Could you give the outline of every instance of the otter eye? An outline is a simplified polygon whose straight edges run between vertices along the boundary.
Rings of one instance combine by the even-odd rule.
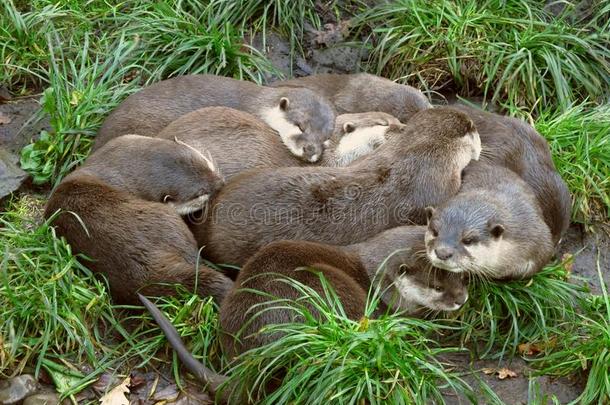
[[[467,237],[461,240],[464,245],[470,245],[476,242],[476,238],[472,237]]]
[[[165,195],[163,198],[163,203],[167,203],[173,201],[173,197],[172,199],[171,195]]]
[[[431,226],[433,227],[430,227],[430,231],[431,231],[433,237],[438,237],[438,232],[436,228],[436,227]]]
[[[443,292],[444,290],[445,289],[441,286],[435,286],[434,288],[436,292]]]
[[[296,125],[301,132],[304,132],[304,126],[302,124],[298,124]]]

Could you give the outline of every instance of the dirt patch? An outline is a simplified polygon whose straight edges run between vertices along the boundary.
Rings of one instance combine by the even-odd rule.
[[[595,232],[585,232],[580,225],[572,224],[560,243],[559,250],[559,255],[570,254],[574,255],[574,259],[572,271],[574,276],[585,278],[593,293],[597,294],[601,293],[600,282],[598,275],[598,259],[600,269],[605,282],[606,286],[610,285],[610,237],[607,232],[608,230],[603,225],[597,228]]]

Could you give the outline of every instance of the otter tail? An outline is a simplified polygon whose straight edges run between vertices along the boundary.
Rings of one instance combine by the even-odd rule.
[[[163,332],[170,344],[177,354],[179,359],[188,370],[200,381],[208,385],[208,388],[214,396],[219,388],[218,387],[226,381],[228,377],[214,372],[196,359],[187,349],[184,344],[176,329],[155,304],[142,295],[138,294],[139,299],[152,316],[155,321]]]

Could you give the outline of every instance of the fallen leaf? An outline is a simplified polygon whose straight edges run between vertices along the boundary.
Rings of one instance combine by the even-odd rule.
[[[129,401],[125,395],[130,391],[128,386],[130,382],[130,377],[127,377],[118,385],[102,397],[100,399],[100,405],[129,405]]]
[[[572,273],[573,267],[573,255],[569,253],[565,253],[561,258],[562,264],[564,268],[568,274],[568,276]]]
[[[0,125],[7,124],[11,122],[12,120],[9,116],[1,112],[0,113]]]
[[[503,380],[507,378],[513,378],[517,377],[517,373],[507,368],[502,368],[497,371],[498,377],[498,379]]]
[[[489,375],[494,374],[496,373],[496,369],[490,368],[483,368],[482,371],[484,374]]]
[[[523,355],[530,356],[536,355],[542,352],[544,348],[540,345],[535,343],[523,343],[518,345],[518,349],[519,353]]]

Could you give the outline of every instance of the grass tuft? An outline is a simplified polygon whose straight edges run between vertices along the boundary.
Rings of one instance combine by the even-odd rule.
[[[520,343],[535,343],[546,349],[551,349],[554,333],[561,325],[577,322],[576,309],[585,289],[569,281],[569,269],[572,259],[568,258],[562,263],[547,266],[530,279],[501,282],[478,280],[472,283],[469,300],[453,319],[460,323],[459,338],[462,343],[472,343],[470,346],[479,351],[479,358],[513,356],[517,351]]]
[[[610,104],[595,107],[587,104],[581,104],[572,107],[563,112],[543,111],[534,122],[535,127],[549,142],[553,158],[558,170],[571,191],[573,199],[573,220],[586,223],[598,221],[606,221],[610,216]]]
[[[554,19],[544,11],[544,3],[525,0],[488,0],[481,3],[463,0],[449,1],[395,0],[382,3],[358,16],[355,24],[362,29],[372,27],[374,43],[371,63],[377,71],[393,78],[407,78],[435,91],[456,90],[463,96],[484,96],[487,100],[507,106],[523,106],[530,109],[553,105],[567,108],[576,100],[601,100],[610,90],[610,32],[589,26],[579,27],[570,24],[563,18]]]
[[[300,322],[266,326],[260,333],[276,333],[280,336],[275,342],[249,351],[238,357],[229,372],[231,381],[238,381],[238,387],[247,387],[248,395],[253,399],[272,404],[299,403],[317,404],[338,403],[391,403],[395,404],[420,403],[443,403],[442,390],[453,390],[467,395],[471,394],[470,387],[440,362],[436,356],[457,350],[449,348],[442,348],[425,336],[439,326],[428,321],[407,318],[398,314],[384,315],[377,319],[368,319],[376,308],[369,306],[365,317],[359,321],[350,320],[345,316],[341,303],[329,284],[320,276],[325,292],[320,294],[311,288],[293,280],[281,276],[280,280],[301,293],[303,298],[295,301],[277,300],[262,311],[267,311],[274,306],[293,309],[295,316]],[[265,387],[273,382],[280,373],[283,383],[270,395],[265,395]],[[314,312],[321,314],[321,320],[315,317]],[[253,307],[253,312],[260,310]]]
[[[0,375],[18,374],[30,363],[34,364],[37,374],[45,359],[55,356],[72,356],[78,359],[84,359],[93,364],[97,363],[97,352],[105,349],[100,339],[103,329],[115,319],[109,303],[106,285],[94,277],[89,270],[78,261],[65,240],[58,238],[48,221],[39,226],[19,214],[25,210],[16,204],[0,218],[0,245],[2,249],[2,259],[0,263],[0,343]]]
[[[586,310],[578,314],[578,319],[569,327],[562,329],[558,336],[559,345],[553,353],[534,361],[534,365],[539,367],[539,373],[560,376],[578,375],[586,377],[586,383],[583,392],[573,403],[593,404],[606,404],[610,396],[610,298],[608,294],[608,287],[604,282],[601,269],[598,261],[598,274],[602,288],[602,294],[598,296],[591,296],[587,297],[583,306]]]
[[[41,102],[43,111],[50,116],[52,131],[42,133],[39,140],[25,147],[21,153],[21,167],[30,173],[36,185],[51,181],[56,184],[88,155],[92,138],[106,116],[120,101],[137,88],[135,81],[124,83],[133,66],[124,63],[133,51],[134,43],[121,39],[116,45],[113,52],[104,60],[92,54],[89,37],[85,36],[78,58],[74,59],[63,53],[60,38],[50,38],[50,56],[51,60],[50,87],[45,91]]]

